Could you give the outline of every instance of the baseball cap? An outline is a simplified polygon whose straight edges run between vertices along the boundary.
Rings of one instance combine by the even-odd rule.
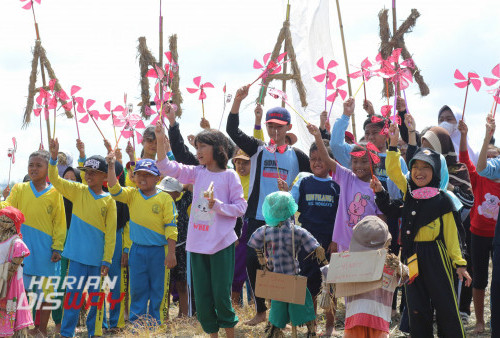
[[[78,169],[82,171],[84,171],[88,169],[92,169],[105,173],[107,173],[108,169],[108,166],[103,156],[97,155],[95,155],[90,157],[85,161],[83,166],[79,166]]]
[[[239,149],[236,153],[234,157],[233,156],[233,160],[239,159],[248,160],[246,161],[250,160],[250,158],[243,150]]]
[[[353,143],[355,140],[354,135],[350,132],[349,131],[345,131],[345,137],[346,137],[352,141]]]
[[[156,165],[156,161],[149,159],[143,159],[136,162],[134,173],[135,173],[139,171],[144,171],[156,176],[161,176],[159,171]]]
[[[287,109],[280,107],[276,107],[267,111],[266,116],[266,123],[276,123],[282,125],[287,125],[291,123],[291,118],[290,114]]]
[[[168,192],[182,192],[183,190],[183,185],[176,179],[172,177],[167,176],[158,184],[157,188],[163,191]]]
[[[350,244],[349,251],[354,252],[376,250],[383,248],[388,241],[392,238],[386,223],[376,216],[371,215],[365,217],[354,226]]]

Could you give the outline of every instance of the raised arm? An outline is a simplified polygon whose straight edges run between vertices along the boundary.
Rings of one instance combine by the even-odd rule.
[[[476,167],[481,176],[484,176],[490,178],[499,178],[497,177],[493,177],[492,174],[496,174],[491,170],[483,173],[484,170],[487,169],[487,153],[489,144],[494,133],[496,128],[495,121],[493,117],[489,114],[487,118],[485,137],[484,138],[482,147],[479,156]]]
[[[312,135],[314,136],[316,145],[317,145],[318,151],[321,158],[328,168],[332,170],[335,174],[337,165],[336,161],[329,156],[326,148],[321,137],[321,133],[319,130],[319,128],[314,125],[308,123],[307,128]]]
[[[407,188],[407,182],[406,178],[401,169],[400,154],[397,148],[399,137],[399,129],[397,124],[392,124],[389,128],[390,145],[387,153],[386,162],[386,168],[388,176],[396,185],[400,189],[403,194],[406,194]]]
[[[250,156],[253,156],[257,151],[259,146],[263,142],[255,138],[248,136],[239,129],[239,112],[242,100],[247,97],[248,93],[249,85],[240,88],[237,92],[234,99],[230,114],[228,115],[228,119],[226,127],[226,132],[237,146]]]
[[[347,168],[351,168],[350,157],[351,159],[350,153],[353,147],[345,142],[345,132],[347,129],[351,117],[354,112],[355,102],[353,98],[349,98],[349,99],[345,101],[343,105],[344,109],[343,115],[337,119],[332,129],[330,141],[330,147],[336,160],[343,166]]]
[[[262,128],[263,109],[261,104],[257,104],[255,110],[254,109],[255,119],[255,124],[254,126],[253,137],[262,141],[263,142],[265,142],[264,135]]]
[[[199,161],[193,153],[191,153],[188,147],[184,142],[183,138],[180,132],[179,124],[175,118],[175,113],[173,109],[171,109],[169,104],[167,104],[167,110],[166,115],[170,125],[168,131],[169,138],[171,142],[171,150],[173,154],[178,162],[190,165],[198,165]]]
[[[71,182],[60,177],[58,173],[57,164],[57,157],[59,150],[59,145],[57,137],[56,139],[51,139],[49,145],[49,150],[51,157],[49,164],[48,176],[51,183],[62,195],[71,201],[74,201],[75,194],[80,187],[80,183],[75,182]]]

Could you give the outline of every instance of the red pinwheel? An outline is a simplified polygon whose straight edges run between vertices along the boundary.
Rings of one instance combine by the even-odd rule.
[[[455,83],[456,86],[460,88],[466,88],[466,92],[465,97],[464,106],[461,119],[463,120],[464,116],[467,98],[469,85],[472,84],[474,88],[477,92],[480,90],[481,85],[481,81],[479,75],[475,73],[471,72],[469,72],[467,78],[457,69],[456,70],[454,74],[454,78],[461,81]]]
[[[347,82],[342,79],[337,79],[335,86],[333,82],[333,81],[327,83],[327,89],[332,90],[334,90],[334,92],[328,96],[326,97],[327,101],[331,102],[331,104],[328,115],[327,120],[329,120],[329,119],[333,105],[336,99],[340,94],[341,97],[344,101],[348,93],[344,90],[339,88],[342,86],[346,84],[346,83]]]
[[[484,81],[487,86],[492,86],[496,84],[500,79],[500,64],[497,64],[492,70],[492,74],[498,78],[493,78],[483,77]],[[496,109],[499,102],[500,104],[500,85],[499,87],[489,90],[488,91],[488,92],[493,94],[494,102],[494,106],[493,117],[495,117]],[[493,106],[492,109],[493,111]]]
[[[381,107],[381,112],[382,118],[373,115],[371,118],[371,122],[374,123],[378,123],[384,121],[384,126],[380,132],[381,135],[387,135],[389,130],[389,125],[392,121],[392,123],[396,123],[401,126],[401,119],[399,115],[395,115],[391,116],[392,106],[393,105],[386,105]]]
[[[334,60],[330,60],[326,68],[325,69],[324,60],[322,56],[317,62],[316,65],[325,72],[313,77],[316,81],[322,83],[325,79],[325,109],[326,111],[327,101],[327,96],[328,82],[332,82],[336,79],[336,75],[328,70],[335,67],[339,64]]]
[[[7,188],[8,187],[10,186],[11,166],[15,163],[15,154],[17,150],[17,142],[15,137],[13,137],[12,140],[13,144],[13,148],[8,148],[9,165],[9,172]]]
[[[273,74],[279,73],[281,70],[281,66],[284,62],[284,59],[287,53],[286,51],[278,56],[275,60],[270,60],[271,53],[265,54],[263,58],[263,65],[255,59],[253,65],[254,69],[261,69],[262,72],[257,79],[252,82],[249,86],[251,86],[261,78],[263,82],[267,77],[268,75]]]
[[[205,118],[204,111],[204,99],[206,99],[206,94],[204,90],[206,88],[214,88],[213,84],[209,82],[204,82],[206,83],[201,84],[201,76],[198,76],[193,79],[193,81],[197,88],[187,88],[188,92],[192,94],[198,92],[196,91],[200,90],[199,99],[202,103],[202,110],[203,118]]]
[[[369,156],[370,164],[370,169],[372,177],[374,176],[373,171],[372,162],[377,165],[380,161],[380,159],[377,154],[380,152],[376,146],[372,143],[368,142],[365,147],[357,143],[354,143],[358,146],[364,149],[364,150],[349,153],[353,156],[360,158],[365,156],[368,152]]]
[[[24,4],[22,8],[28,10],[32,8],[33,4],[33,0],[27,0],[28,1]],[[39,4],[41,4],[41,0],[34,0],[35,1]],[[21,2],[25,2],[26,0],[21,0]]]

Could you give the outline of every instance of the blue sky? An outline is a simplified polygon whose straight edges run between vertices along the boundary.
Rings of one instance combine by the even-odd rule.
[[[136,47],[139,36],[145,36],[154,55],[158,56],[158,0],[107,0],[42,0],[42,5],[34,4],[43,45],[62,85],[67,91],[74,83],[82,87],[81,96],[97,100],[96,108],[104,111],[103,102],[111,100],[114,105],[122,102],[124,91],[133,103],[139,103],[139,72]],[[201,75],[203,80],[212,82],[217,88],[208,90],[205,111],[213,127],[218,126],[222,112],[222,86],[227,83],[228,92],[234,93],[238,87],[254,80],[259,74],[252,67],[253,60],[272,50],[285,15],[285,2],[272,0],[235,1],[226,0],[163,1],[165,45],[169,34],[177,33],[184,116],[180,120],[181,130],[185,136],[199,132],[198,122],[201,117],[201,105],[196,96],[186,92],[195,76]],[[407,91],[409,108],[416,117],[419,129],[436,123],[438,110],[444,103],[462,108],[465,91],[454,86],[453,72],[457,68],[463,72],[476,71],[482,76],[491,76],[491,69],[500,62],[500,27],[497,23],[500,12],[500,3],[493,1],[397,1],[398,23],[403,22],[414,6],[421,13],[413,32],[404,38],[430,89],[430,95],[422,99],[415,84]],[[26,129],[21,129],[35,36],[31,11],[24,10],[20,1],[4,0],[0,14],[0,77],[2,81],[0,116],[2,120],[0,144],[0,182],[7,181],[8,169],[7,148],[11,146],[11,137],[17,137],[19,148],[12,175],[14,180],[20,180],[26,173],[28,155],[39,146],[38,122],[33,116],[33,123]],[[383,8],[392,6],[390,1],[340,1],[350,64],[358,64],[366,57],[374,58],[378,51],[378,12]],[[479,145],[483,135],[484,119],[492,104],[491,96],[482,89],[479,93],[470,90],[465,117],[470,125],[472,143]],[[74,121],[60,116],[57,120],[57,133],[62,149],[77,155],[75,147],[76,132]],[[336,60],[341,64],[337,69],[338,75],[345,78],[335,2],[330,1],[331,36]],[[96,153],[104,154],[102,139],[94,126],[89,123],[81,127],[81,134],[89,155]],[[244,130],[250,133],[253,125],[253,99],[257,94],[256,86],[243,106],[241,119]],[[381,81],[376,79],[367,83],[368,97],[378,109],[384,102],[380,97]],[[357,122],[359,135],[364,117],[360,93],[357,98]],[[108,138],[113,139],[113,131],[109,121],[99,124]],[[265,109],[278,105],[277,101],[268,98]],[[292,21],[294,5],[300,0],[292,0]],[[360,85],[355,80],[353,90]],[[337,118],[338,110],[331,115]]]

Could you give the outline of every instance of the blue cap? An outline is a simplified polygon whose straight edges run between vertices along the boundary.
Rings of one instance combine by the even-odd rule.
[[[276,123],[282,125],[287,125],[291,123],[291,118],[290,114],[287,109],[286,109],[282,107],[276,107],[267,111],[266,116],[266,123]]]
[[[156,165],[156,161],[149,159],[142,159],[137,162],[135,167],[134,172],[135,173],[139,171],[144,171],[156,176],[161,176],[159,171]]]

